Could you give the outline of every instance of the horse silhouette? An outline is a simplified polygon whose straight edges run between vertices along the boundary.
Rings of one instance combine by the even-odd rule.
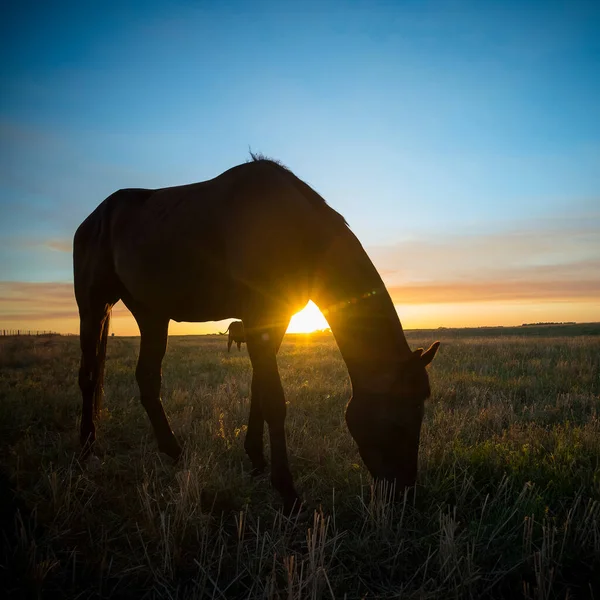
[[[228,332],[228,352],[230,352],[230,349],[233,342],[235,342],[240,352],[241,348],[241,344],[246,342],[243,321],[232,321],[228,327],[225,332],[220,332],[220,335],[224,335]]]
[[[331,208],[319,194],[280,163],[252,156],[254,160],[231,168],[214,179],[194,184],[158,189],[123,189],[106,198],[80,225],[74,236],[74,288],[80,316],[81,363],[78,377],[83,400],[80,436],[84,457],[92,451],[96,436],[94,421],[101,406],[107,340],[111,308],[120,298],[138,322],[141,338],[136,374],[141,400],[154,429],[159,449],[176,460],[183,451],[170,426],[160,398],[162,360],[166,350],[169,320],[198,322],[236,317],[243,320],[248,351],[253,369],[249,418],[244,446],[255,473],[264,471],[263,430],[267,422],[271,452],[271,482],[282,497],[286,513],[299,501],[288,463],[285,429],[286,402],[275,358],[291,317],[312,299],[325,314],[349,373],[353,392],[345,413],[347,426],[372,477],[395,483],[397,491],[416,482],[419,440],[425,400],[431,393],[426,368],[437,352],[439,341],[426,350],[411,351],[391,299],[375,267],[341,215]]]

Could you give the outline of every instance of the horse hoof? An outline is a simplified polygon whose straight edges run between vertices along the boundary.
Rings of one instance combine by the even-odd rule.
[[[257,477],[264,474],[267,464],[266,462],[263,458],[262,460],[254,462],[253,460],[252,465],[251,476],[253,477]]]
[[[302,520],[308,515],[301,500],[298,496],[297,498],[291,499],[284,501],[283,514],[287,517],[291,519],[298,520]]]
[[[172,458],[175,463],[179,462],[182,456],[183,451],[180,445],[176,441],[175,440],[173,444],[169,443],[168,445],[163,445],[159,446],[159,450],[163,453]]]
[[[183,455],[183,451],[181,447],[178,447],[177,450],[173,451],[172,453],[168,453],[171,458],[173,459],[174,463],[178,463],[180,462]]]
[[[94,454],[90,454],[86,461],[86,467],[88,471],[92,472],[96,472],[101,469],[102,463],[100,459]]]

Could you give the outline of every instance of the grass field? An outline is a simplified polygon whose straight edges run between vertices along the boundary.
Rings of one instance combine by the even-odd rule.
[[[79,354],[77,337],[0,338],[0,461],[3,473],[2,525],[8,537],[1,556],[1,585],[16,597],[139,598],[600,598],[600,336],[597,329],[555,328],[474,332],[408,332],[410,347],[427,346],[438,337],[443,344],[430,370],[432,389],[423,426],[418,484],[398,503],[387,502],[385,490],[375,489],[344,423],[344,407],[351,394],[347,372],[331,336],[286,336],[280,352],[280,370],[289,401],[287,427],[292,471],[309,510],[306,519],[286,520],[277,509],[280,505],[266,475],[253,480],[243,448],[251,372],[247,351],[227,353],[224,336],[172,337],[164,364],[163,400],[175,431],[185,445],[185,456],[178,466],[157,452],[148,420],[139,402],[134,373],[139,340],[132,338],[109,339],[105,404],[98,427],[98,462],[78,463],[79,392],[76,381]],[[11,527],[15,507],[20,509],[16,528]],[[15,492],[13,500],[6,494],[8,484]]]

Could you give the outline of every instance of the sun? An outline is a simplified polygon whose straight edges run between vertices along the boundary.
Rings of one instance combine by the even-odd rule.
[[[309,301],[305,308],[293,316],[290,321],[287,331],[289,333],[310,333],[319,330],[329,328],[329,325],[318,307],[311,301]]]

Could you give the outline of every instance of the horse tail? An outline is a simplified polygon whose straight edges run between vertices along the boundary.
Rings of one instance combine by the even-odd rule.
[[[230,329],[231,323],[230,324],[227,329],[223,332],[219,332],[220,335],[224,335],[228,333],[229,329]]]
[[[97,417],[101,409],[104,389],[104,379],[106,358],[107,344],[111,315],[111,310],[109,310],[104,320],[98,345],[97,357],[96,358],[97,362],[96,366],[97,370],[97,383],[94,390],[93,403],[93,411]]]

